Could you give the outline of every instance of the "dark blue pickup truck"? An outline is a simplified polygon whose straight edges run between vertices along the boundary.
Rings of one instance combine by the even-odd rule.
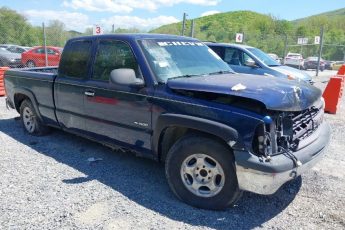
[[[67,42],[58,68],[38,68],[7,71],[5,75],[5,85],[7,93],[7,104],[21,114],[24,129],[30,134],[39,135],[46,134],[50,127],[58,128],[96,141],[109,146],[129,149],[143,156],[149,157],[165,163],[166,175],[170,187],[179,198],[189,204],[200,208],[223,209],[235,203],[243,190],[261,194],[273,194],[286,182],[298,176],[316,163],[324,153],[330,137],[330,128],[323,118],[323,102],[320,90],[306,83],[266,76],[245,75],[235,74],[221,58],[203,43],[195,39],[177,36],[144,34],[124,34],[122,35],[108,35],[73,38]]]

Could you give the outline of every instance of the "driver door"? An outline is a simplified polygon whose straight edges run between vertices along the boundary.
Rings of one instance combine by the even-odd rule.
[[[151,104],[147,101],[148,95],[146,87],[139,88],[119,85],[115,85],[109,81],[111,71],[115,69],[126,68],[134,70],[138,78],[142,78],[140,69],[130,46],[125,42],[112,39],[100,39],[97,43],[97,49],[91,76],[87,83],[88,87],[85,91],[84,100],[84,110],[87,115],[86,130],[97,139],[103,141],[123,145],[129,145],[143,150],[151,148]]]

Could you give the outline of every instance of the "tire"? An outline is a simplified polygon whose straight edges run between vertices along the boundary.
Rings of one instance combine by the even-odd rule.
[[[26,99],[21,103],[20,110],[21,119],[25,132],[29,133],[29,134],[37,136],[41,136],[47,134],[50,130],[48,126],[43,125],[38,116],[30,100]]]
[[[223,144],[211,138],[199,135],[193,135],[189,134],[179,139],[171,148],[168,153],[165,164],[165,172],[170,187],[178,198],[188,204],[195,207],[205,209],[222,210],[234,204],[240,197],[242,193],[239,189],[236,174],[234,157],[231,151]]]
[[[34,61],[33,61],[30,60],[26,62],[26,66],[30,68],[32,68],[36,67],[36,65]]]

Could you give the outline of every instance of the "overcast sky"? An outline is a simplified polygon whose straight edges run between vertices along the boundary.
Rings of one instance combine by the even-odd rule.
[[[187,13],[189,19],[220,12],[224,12],[240,10],[249,10],[267,14],[271,14],[281,19],[291,20],[345,7],[345,0],[240,0],[1,0],[0,6],[4,6],[15,10],[25,15],[32,24],[39,25],[50,20],[57,19],[65,23],[67,28],[83,32],[85,28],[97,24],[102,25],[105,30],[110,30],[113,23],[116,28],[128,28],[135,27],[145,31],[159,26],[165,24],[181,21],[183,12]]]

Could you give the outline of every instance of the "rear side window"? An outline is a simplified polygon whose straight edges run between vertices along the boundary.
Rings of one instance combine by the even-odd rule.
[[[44,54],[45,52],[43,48],[39,48],[37,49],[33,52],[40,54]]]
[[[94,64],[93,71],[92,79],[106,81],[108,81],[110,76],[111,71],[115,69],[126,68],[133,69],[136,73],[138,78],[139,72],[138,65],[129,45],[123,42],[114,40],[101,40],[99,43]]]
[[[92,41],[88,40],[79,40],[77,41],[69,42],[64,49],[64,51],[60,63],[59,70],[59,74],[66,77],[79,78],[85,78],[88,72],[88,65],[91,55]]]

